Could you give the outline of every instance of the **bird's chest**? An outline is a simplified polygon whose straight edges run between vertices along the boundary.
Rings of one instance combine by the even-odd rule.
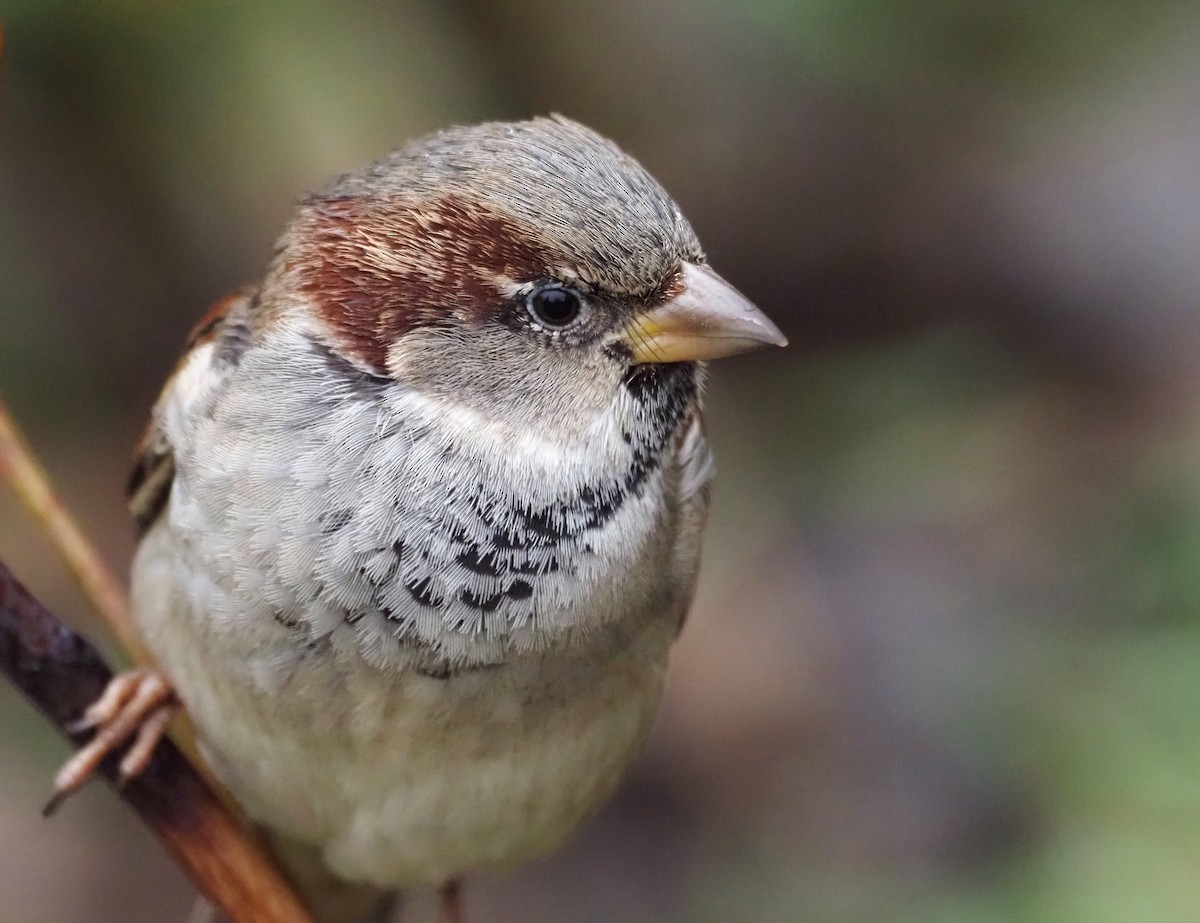
[[[214,630],[252,636],[262,643],[302,643],[327,639],[338,649],[355,649],[375,667],[416,666],[427,672],[442,673],[461,665],[503,662],[514,653],[571,643],[573,636],[656,607],[666,592],[677,524],[668,495],[673,487],[660,463],[639,457],[617,438],[618,451],[550,449],[536,439],[506,441],[444,411],[434,420],[412,408],[388,416],[346,403],[298,428],[273,430],[244,424],[262,415],[231,397],[215,414],[199,419],[180,459],[167,518],[179,555],[180,577],[206,593],[206,618]]]

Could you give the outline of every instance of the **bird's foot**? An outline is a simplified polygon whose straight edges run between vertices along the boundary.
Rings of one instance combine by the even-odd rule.
[[[118,766],[118,784],[124,784],[144,771],[178,704],[172,686],[159,672],[143,667],[126,671],[113,677],[102,694],[68,729],[72,734],[94,729],[96,733],[90,742],[71,757],[55,775],[54,794],[43,810],[47,817],[92,777],[103,760],[132,737],[133,741]]]

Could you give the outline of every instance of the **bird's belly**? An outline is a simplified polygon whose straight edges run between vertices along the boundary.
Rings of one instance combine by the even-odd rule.
[[[510,866],[551,851],[610,795],[649,732],[659,698],[675,624],[665,619],[629,619],[604,627],[576,646],[524,654],[508,662],[435,678],[412,670],[386,671],[326,649],[282,650],[231,634],[215,634],[185,606],[170,580],[155,579],[152,560],[135,570],[135,603],[145,640],[177,688],[215,772],[255,820],[323,852],[327,866],[345,879],[394,886],[442,882],[475,868]]]
[[[320,847],[330,868],[343,877],[391,886],[443,881],[476,867],[506,867],[551,851],[612,792],[649,731],[661,688],[661,659],[617,658],[569,679],[559,665],[542,667],[532,662],[437,679],[412,673],[382,681],[380,676],[336,674],[324,666],[298,672],[287,709],[254,709],[238,733],[230,734],[230,708],[204,693],[181,690],[208,745],[216,770],[254,818],[294,838]],[[347,694],[348,707],[330,705],[332,693]]]
[[[545,691],[559,702],[542,701],[530,712],[526,691],[498,691],[493,697],[493,716],[480,718],[474,705],[461,711],[456,727],[447,723],[430,732],[429,711],[419,705],[410,716],[409,732],[380,748],[379,765],[396,775],[381,779],[363,762],[363,790],[370,794],[351,809],[354,816],[326,845],[328,864],[380,882],[443,881],[473,867],[506,867],[546,853],[560,844],[612,792],[649,731],[660,689],[659,677],[618,675],[598,679],[603,688],[586,692],[562,689]]]

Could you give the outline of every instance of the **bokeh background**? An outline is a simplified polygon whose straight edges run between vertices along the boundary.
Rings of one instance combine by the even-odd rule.
[[[720,270],[780,322],[792,346],[721,363],[710,386],[711,428],[720,470],[701,586],[652,746],[620,794],[562,854],[510,876],[473,881],[468,899],[474,921],[1122,922],[1200,920],[1200,7],[1190,0],[739,0],[625,0],[592,6],[541,0],[318,3],[2,0],[6,55],[0,71],[0,388],[83,521],[123,572],[133,543],[120,496],[131,444],[188,328],[210,302],[259,272],[294,200],[308,188],[437,126],[560,110],[619,140],[675,193]],[[65,747],[10,690],[0,689],[0,918],[25,922],[183,920],[192,900],[188,884],[108,792],[96,786],[45,823],[37,813]],[[0,495],[0,553],[47,602],[94,634],[86,609],[44,543],[7,495]]]

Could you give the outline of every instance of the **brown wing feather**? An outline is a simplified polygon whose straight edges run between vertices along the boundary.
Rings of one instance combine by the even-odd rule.
[[[145,533],[156,520],[166,505],[174,475],[174,459],[169,445],[156,419],[152,419],[139,443],[135,456],[135,464],[127,484],[127,503],[136,525],[139,537]]]
[[[133,467],[127,485],[127,502],[140,536],[150,528],[166,506],[175,472],[173,452],[160,422],[158,409],[164,396],[171,388],[176,375],[193,350],[222,336],[230,318],[235,312],[240,314],[254,302],[255,291],[251,289],[241,291],[218,302],[205,314],[189,333],[183,353],[166,383],[136,450]],[[244,327],[239,324],[235,336],[244,337]]]

